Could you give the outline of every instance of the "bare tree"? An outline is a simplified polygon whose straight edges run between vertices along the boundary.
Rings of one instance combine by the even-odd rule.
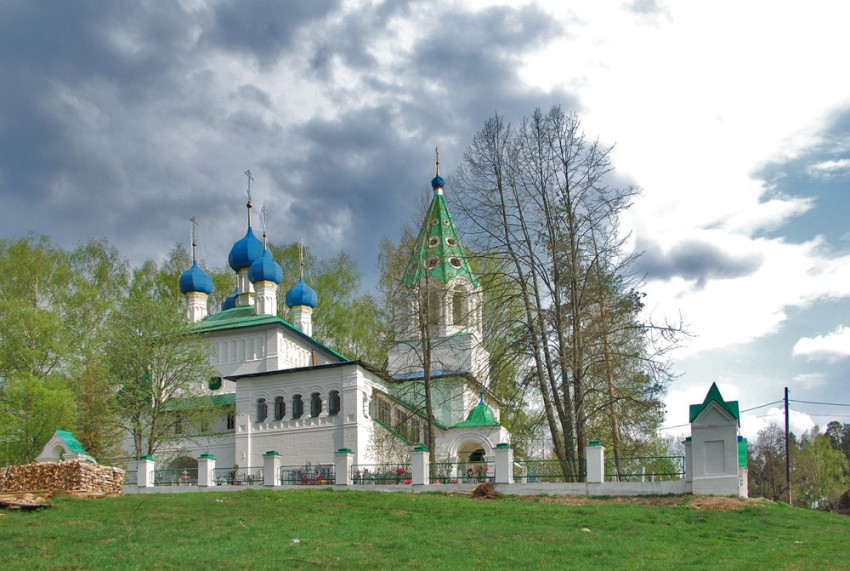
[[[524,308],[523,323],[527,353],[557,457],[566,476],[580,476],[585,462],[586,431],[600,411],[615,412],[613,404],[621,401],[616,387],[611,310],[621,297],[632,295],[622,286],[631,257],[621,254],[623,240],[617,236],[618,214],[628,207],[637,191],[634,187],[618,188],[607,184],[613,167],[610,160],[611,148],[586,139],[577,117],[555,107],[545,114],[538,110],[514,130],[498,115],[487,121],[468,148],[455,185],[464,199],[459,205],[472,227],[475,247],[501,259],[504,274],[513,280]],[[600,394],[593,372],[600,371],[606,383]],[[619,445],[619,415],[615,415],[611,426]],[[635,326],[630,329],[637,336],[647,333],[646,326]],[[636,360],[631,367],[647,369],[646,362]],[[657,362],[653,372],[664,371]],[[598,407],[599,402],[607,402],[609,406]]]

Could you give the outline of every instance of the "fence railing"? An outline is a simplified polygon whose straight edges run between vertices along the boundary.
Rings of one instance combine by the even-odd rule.
[[[585,481],[586,471],[583,469],[576,473],[574,466],[568,466],[567,474],[566,476],[559,460],[519,460],[514,463],[514,481],[518,483],[556,483]]]
[[[495,481],[495,467],[494,462],[480,461],[482,462],[439,462],[435,463],[430,466],[430,483],[451,484],[483,482]]]
[[[606,458],[605,463],[606,481],[649,481],[683,479],[685,475],[685,456],[652,456],[650,457],[620,457],[619,462],[613,457]]]
[[[213,480],[216,485],[263,485],[263,467],[234,467],[232,468],[217,468],[213,470]]]
[[[125,471],[124,485],[138,485],[138,478],[137,471]]]
[[[410,464],[356,464],[351,466],[351,477],[354,485],[367,485],[371,484],[390,485],[412,484],[412,474]]]
[[[333,464],[317,464],[315,465],[291,466],[281,466],[279,470],[279,481],[281,485],[330,485],[336,483],[335,468]]]
[[[154,471],[154,486],[196,486],[198,482],[198,471],[195,467],[194,469],[166,469]]]

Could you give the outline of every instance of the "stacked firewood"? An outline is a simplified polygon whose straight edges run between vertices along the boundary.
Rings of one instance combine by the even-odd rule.
[[[91,464],[74,460],[74,461],[50,463],[33,463],[25,465],[0,468],[0,492],[48,491],[61,490],[72,492],[101,493],[121,493],[124,481],[124,471],[119,468]]]

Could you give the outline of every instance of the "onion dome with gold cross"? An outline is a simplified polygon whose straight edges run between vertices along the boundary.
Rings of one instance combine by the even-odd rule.
[[[264,251],[262,255],[250,265],[248,276],[250,282],[256,284],[262,282],[272,282],[279,285],[283,278],[283,268],[275,261],[270,249],[269,249],[265,232],[264,231],[263,238]]]
[[[263,255],[264,250],[262,241],[257,238],[249,224],[246,234],[243,238],[236,242],[229,253],[228,262],[230,267],[236,272],[248,268]]]
[[[314,309],[318,303],[318,298],[317,294],[304,280],[302,276],[297,284],[286,293],[285,302],[288,308],[302,307],[306,306]]]
[[[405,283],[412,285],[427,277],[431,279],[437,279],[446,284],[454,277],[461,276],[469,280],[474,288],[478,287],[478,282],[471,270],[468,259],[463,249],[443,195],[445,182],[439,172],[439,151],[437,150],[436,175],[431,182],[434,194],[418,236],[413,254],[409,260],[402,279]]]
[[[197,260],[193,259],[192,266],[182,274],[179,280],[179,286],[181,293],[185,294],[192,293],[203,293],[207,295],[211,294],[213,290],[213,279],[199,267]]]

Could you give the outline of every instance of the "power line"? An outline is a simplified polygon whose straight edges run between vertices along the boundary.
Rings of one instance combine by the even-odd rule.
[[[742,413],[747,412],[761,408],[762,408],[780,403],[784,401],[780,400],[775,401],[754,407],[753,407],[739,411]]]
[[[813,404],[820,405],[837,406],[850,407],[850,404],[840,403],[819,402],[815,401],[811,401],[793,400],[793,399],[789,401],[792,402],[806,404]]]

